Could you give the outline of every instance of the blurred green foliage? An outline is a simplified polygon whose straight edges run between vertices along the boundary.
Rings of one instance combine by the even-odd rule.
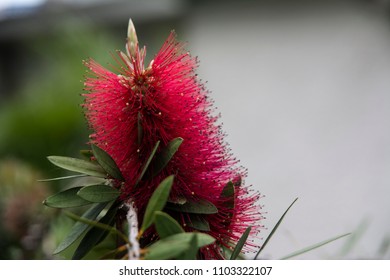
[[[37,181],[40,175],[38,171],[29,165],[14,159],[2,160],[0,162],[0,222],[0,259],[25,259],[46,258],[43,248],[44,239],[47,235],[49,223],[48,222],[54,212],[43,208],[41,202],[49,192],[47,186]]]
[[[83,90],[83,78],[86,69],[82,64],[82,60],[91,57],[101,62],[112,61],[110,51],[122,48],[124,41],[123,35],[117,36],[111,30],[96,26],[86,22],[68,22],[52,28],[50,33],[22,39],[16,49],[22,50],[23,59],[15,60],[24,63],[13,66],[19,68],[18,87],[0,102],[0,213],[2,213],[0,227],[0,259],[41,259],[62,257],[51,255],[54,249],[73,224],[69,218],[57,217],[57,213],[42,205],[43,198],[51,193],[53,187],[63,187],[52,183],[38,183],[38,179],[54,176],[60,172],[47,161],[46,156],[54,154],[63,155],[75,155],[88,141],[88,127],[84,119],[81,104],[83,99],[80,95]]]
[[[20,83],[18,92],[12,94],[12,98],[3,101],[0,107],[0,157],[11,156],[23,159],[44,169],[50,169],[45,156],[53,154],[74,154],[87,142],[88,129],[83,117],[83,112],[79,105],[82,101],[81,95],[83,87],[82,79],[86,69],[82,64],[82,60],[92,56],[95,60],[110,61],[110,50],[118,49],[122,41],[103,29],[96,30],[90,26],[72,23],[59,27],[57,31],[40,37],[26,39],[23,43],[24,52],[28,54],[28,61],[25,65],[16,67],[27,67],[19,72],[26,74],[19,77]]]

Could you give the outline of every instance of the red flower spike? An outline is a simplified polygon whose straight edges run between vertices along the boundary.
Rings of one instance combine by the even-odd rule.
[[[111,72],[92,60],[85,61],[91,75],[85,80],[85,115],[94,133],[90,135],[91,142],[104,149],[115,160],[125,179],[121,198],[126,201],[130,198],[136,205],[141,221],[147,203],[156,186],[168,175],[174,174],[175,178],[170,197],[173,200],[184,197],[188,200],[206,200],[217,206],[218,214],[201,215],[209,223],[210,229],[207,233],[216,238],[216,244],[201,249],[201,258],[218,259],[223,258],[219,244],[230,248],[237,241],[248,226],[252,226],[251,237],[255,237],[261,228],[259,221],[263,218],[260,212],[261,207],[256,204],[259,196],[244,186],[242,180],[246,175],[246,171],[237,165],[238,161],[233,157],[224,140],[224,135],[218,122],[218,118],[213,113],[214,107],[205,88],[196,77],[197,60],[186,51],[183,44],[176,41],[174,32],[171,33],[155,57],[145,69],[144,64],[146,49],[139,49],[135,31],[130,22],[126,53],[117,52],[118,74]],[[171,160],[163,170],[152,179],[145,177],[135,186],[144,165],[157,142],[160,141],[159,150],[165,146],[168,142],[177,137],[184,138],[183,142]],[[235,201],[234,207],[229,207],[221,193],[228,181],[233,181]],[[186,231],[191,231],[189,214],[178,213],[176,219],[182,224]],[[256,247],[253,240],[247,242],[246,251],[253,251]]]

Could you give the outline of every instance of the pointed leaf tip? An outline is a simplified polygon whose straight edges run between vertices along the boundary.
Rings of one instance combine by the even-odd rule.
[[[205,218],[203,215],[193,214],[188,214],[188,217],[189,221],[187,222],[188,226],[194,229],[202,231],[210,231],[210,227],[209,223]]]
[[[155,215],[154,219],[157,232],[159,235],[161,240],[162,239],[172,235],[185,232],[184,231],[184,230],[176,220],[169,215],[163,212],[159,211],[155,211]]]
[[[113,201],[114,200],[120,196],[120,191],[109,186],[105,185],[89,185],[91,186],[86,186],[81,188],[77,193],[77,195],[86,200],[91,202],[98,203]]]
[[[56,208],[64,208],[77,207],[87,205],[92,203],[78,196],[77,193],[81,188],[82,187],[76,187],[74,188],[68,189],[55,194],[50,196],[43,201],[43,204],[49,207]]]
[[[147,205],[144,216],[142,225],[140,230],[141,234],[150,226],[151,226],[154,221],[154,217],[155,211],[161,211],[164,207],[168,199],[172,185],[173,185],[174,176],[172,175],[164,179],[159,185],[153,193]]]
[[[68,235],[58,246],[53,253],[53,254],[57,254],[63,251],[73,244],[87,229],[89,226],[88,224],[80,222],[76,222],[72,228]],[[105,207],[108,203],[99,203],[92,207],[83,214],[82,218],[92,220],[94,220]]]
[[[87,161],[75,158],[60,156],[48,156],[47,159],[53,164],[59,167],[67,170],[76,172],[81,173],[92,176],[104,178],[106,177],[106,173],[102,168],[101,166],[89,161]]]
[[[290,209],[298,199],[298,197],[294,199],[294,200],[289,206],[280,218],[269,234],[261,247],[257,253],[254,258],[255,261],[261,252],[265,247],[271,239],[274,234],[282,222],[284,218]]]
[[[234,249],[230,258],[230,260],[236,260],[239,255],[241,251],[244,246],[247,239],[249,235],[251,230],[251,226],[249,226],[245,231],[237,243],[235,248]]]
[[[229,181],[226,185],[222,191],[221,195],[220,196],[222,200],[223,198],[223,204],[226,208],[230,209],[234,209],[235,207],[235,192],[234,183],[231,181]]]
[[[154,260],[175,259],[179,259],[189,250],[193,249],[192,246],[196,245],[197,249],[210,244],[214,242],[215,238],[203,233],[191,232],[185,232],[172,235],[156,242],[147,248],[147,252],[145,256],[145,260]],[[194,242],[194,236],[196,236],[196,242]]]
[[[207,200],[203,199],[198,199],[196,200],[188,200],[183,204],[178,204],[169,202],[167,205],[167,209],[173,210],[173,211],[185,213],[200,214],[214,214],[218,213],[218,208],[211,202]]]
[[[285,260],[290,259],[294,257],[298,256],[313,250],[323,246],[327,244],[342,238],[347,236],[351,234],[352,233],[346,233],[348,234],[343,234],[329,239],[315,244],[307,247],[305,248],[292,253],[282,258],[281,259],[281,260]]]
[[[116,163],[110,155],[105,151],[99,147],[95,145],[91,145],[93,153],[93,154],[100,165],[106,172],[114,178],[123,181],[125,180],[121,172]]]
[[[155,158],[152,162],[151,166],[149,170],[150,176],[153,177],[163,170],[165,167],[167,165],[178,150],[183,141],[183,138],[179,137],[172,140],[162,149],[160,153],[156,154]]]
[[[94,246],[98,244],[108,235],[109,231],[107,228],[111,226],[114,222],[117,209],[113,204],[105,215],[97,221],[96,225],[88,230],[75,251],[72,257],[73,260],[78,260],[83,258]],[[99,224],[103,224],[108,226],[105,230],[97,225]]]
[[[157,150],[160,144],[160,140],[159,142],[158,140],[154,147],[152,151],[144,165],[140,175],[136,182],[136,185],[140,182],[148,169],[151,162],[154,157]]]

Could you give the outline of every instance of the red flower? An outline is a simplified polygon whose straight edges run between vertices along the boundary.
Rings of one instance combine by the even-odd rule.
[[[237,165],[238,161],[233,157],[224,140],[224,135],[218,122],[218,117],[214,115],[213,103],[208,97],[208,93],[195,74],[197,59],[191,56],[184,48],[183,44],[176,41],[173,31],[155,57],[145,69],[144,62],[146,52],[145,47],[139,50],[135,32],[130,23],[129,40],[127,44],[127,54],[118,51],[118,62],[117,74],[104,68],[93,60],[89,60],[84,63],[90,70],[91,76],[86,78],[85,85],[86,90],[84,107],[87,120],[94,133],[90,135],[91,141],[107,151],[117,163],[125,178],[122,197],[125,200],[131,197],[139,211],[140,218],[153,191],[162,180],[169,175],[174,174],[175,179],[170,198],[174,200],[182,197],[192,200],[206,200],[214,204],[218,209],[218,213],[200,216],[208,222],[210,229],[207,233],[216,238],[218,245],[228,246],[237,241],[248,226],[253,226],[251,237],[255,236],[261,227],[259,223],[262,217],[256,204],[259,195],[251,191],[241,183],[247,172]],[[136,182],[146,161],[153,149],[157,141],[161,142],[160,148],[176,137],[184,138],[182,145],[163,171],[153,178],[143,180],[135,187]],[[233,181],[235,186],[235,203],[233,208],[220,193],[229,181]],[[204,258],[221,258],[221,253],[217,246],[213,245],[201,250]],[[191,215],[182,213],[175,216],[187,232],[191,230]],[[251,251],[255,248],[252,240],[246,250]]]

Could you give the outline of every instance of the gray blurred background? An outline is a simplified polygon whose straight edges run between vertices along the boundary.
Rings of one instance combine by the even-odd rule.
[[[48,154],[74,155],[85,146],[88,132],[80,107],[83,73],[82,59],[92,57],[104,65],[113,62],[110,52],[124,48],[128,18],[132,18],[136,26],[140,43],[147,45],[149,57],[154,55],[171,29],[176,29],[180,40],[188,41],[188,49],[200,59],[199,77],[205,80],[222,118],[232,150],[249,172],[246,182],[266,196],[260,200],[266,214],[264,224],[267,228],[260,236],[263,240],[291,202],[300,197],[262,254],[262,258],[277,259],[294,251],[343,233],[354,232],[351,236],[298,257],[302,259],[389,259],[390,216],[389,191],[390,177],[390,132],[388,122],[390,118],[390,1],[181,1],[177,0],[147,1],[2,0],[0,7],[0,193],[1,225],[0,258],[51,258],[51,251],[69,228],[70,223],[40,205],[41,198],[62,186],[37,183],[36,178],[52,177],[57,171],[45,161]]]

